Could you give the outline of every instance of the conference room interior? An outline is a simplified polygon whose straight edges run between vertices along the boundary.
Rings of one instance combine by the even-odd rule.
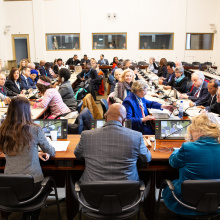
[[[0,0],[0,131],[6,123],[10,108],[20,96],[22,102],[30,106],[31,119],[41,130],[49,145],[54,147],[55,155],[43,154],[44,148],[38,148],[39,163],[44,177],[51,177],[55,180],[45,184],[56,184],[59,208],[53,196],[48,196],[45,203],[49,206],[26,211],[27,215],[33,211],[33,219],[59,219],[59,209],[61,219],[75,220],[99,219],[97,215],[104,215],[106,219],[114,219],[121,214],[127,215],[127,219],[155,220],[197,218],[197,214],[218,219],[219,208],[208,203],[208,199],[217,202],[210,194],[220,197],[220,192],[217,188],[220,177],[212,172],[215,168],[210,168],[213,161],[217,161],[215,155],[206,162],[197,160],[205,151],[199,152],[192,163],[200,173],[191,176],[190,168],[173,162],[174,158],[180,163],[183,150],[193,149],[204,138],[213,138],[207,130],[196,137],[188,127],[210,120],[203,128],[211,123],[220,134],[220,125],[218,121],[220,113],[220,61],[219,57],[220,43],[220,1],[216,0],[154,0],[121,1],[79,0]],[[82,184],[82,201],[92,207],[92,201],[96,203],[93,209],[99,209],[95,199],[104,188],[96,189],[90,202],[83,198],[83,181],[79,182],[88,171],[88,157],[78,156],[80,147],[87,146],[88,140],[95,146],[100,140],[100,148],[103,140],[113,140],[103,145],[110,147],[126,143],[123,138],[130,133],[130,146],[136,139],[136,146],[146,146],[147,153],[151,155],[151,159],[142,164],[140,160],[140,151],[136,161],[136,169],[140,180],[134,179],[139,185],[135,200],[126,205],[128,206],[137,201],[141,194],[141,199],[135,207],[127,212],[121,211],[113,215],[100,212],[83,209],[77,196],[78,184]],[[178,180],[191,180],[197,181],[199,194],[204,186],[199,180],[213,181],[204,194],[211,197],[200,199],[207,205],[194,209],[186,208],[174,199],[169,197],[173,186],[177,195],[184,188],[184,184],[176,185]],[[12,205],[11,211],[5,210],[8,194],[2,181],[0,191],[5,193],[0,199],[0,219],[14,220],[27,218],[21,205],[17,211]],[[115,118],[114,112],[119,111],[121,115],[116,122],[120,124],[121,134],[114,134],[112,139],[101,133],[99,138],[92,139],[93,130],[106,129],[110,117]],[[7,175],[27,174],[28,167],[24,173],[16,173],[19,168],[9,172],[9,162],[14,158],[1,151],[3,144],[0,139],[0,182],[7,165]],[[101,158],[99,162],[95,160],[89,165],[99,164],[104,165],[112,153],[109,148],[109,155],[102,155],[104,147],[100,151]],[[203,140],[202,146],[209,146],[213,150],[214,143],[219,148],[219,138]],[[187,196],[192,198],[194,194],[190,193],[179,200],[190,206],[196,206],[196,202],[187,201]],[[121,158],[122,162],[117,161],[124,149],[115,152],[116,163],[120,167],[127,158]],[[166,189],[161,192],[164,198],[158,202],[161,185],[165,179],[172,181],[162,186]],[[114,203],[110,198],[108,202],[115,205],[111,212],[119,206],[118,196]],[[100,181],[101,170],[106,170],[108,166],[100,168],[99,178],[90,182]],[[141,145],[139,141],[136,131],[141,134]],[[120,178],[117,182],[123,181],[132,179]],[[64,95],[63,90],[68,91],[68,97]],[[112,210],[104,205],[101,209]],[[204,167],[210,165],[209,172]],[[109,173],[103,176],[104,182]],[[111,179],[103,184],[110,184]],[[199,169],[200,161],[203,168]],[[122,117],[124,110],[126,115]],[[94,155],[98,153],[94,149]],[[208,149],[207,155],[211,155]],[[35,176],[31,179],[35,182]]]

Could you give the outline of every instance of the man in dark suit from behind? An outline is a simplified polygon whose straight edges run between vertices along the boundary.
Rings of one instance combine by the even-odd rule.
[[[139,180],[138,172],[137,167],[137,161],[141,162],[145,164],[151,160],[151,154],[145,145],[141,132],[134,131],[128,128],[123,127],[125,121],[126,115],[126,111],[125,107],[120,104],[116,103],[110,106],[105,116],[106,124],[101,128],[99,128],[82,132],[80,141],[76,148],[74,152],[77,159],[85,159],[85,169],[80,181],[96,181],[131,180]]]

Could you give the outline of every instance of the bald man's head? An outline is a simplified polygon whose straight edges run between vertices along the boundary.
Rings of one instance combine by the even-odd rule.
[[[105,120],[107,121],[111,121],[113,120],[118,121],[123,125],[126,118],[126,110],[124,106],[118,103],[115,103],[111,105],[108,110],[106,114],[105,115]]]

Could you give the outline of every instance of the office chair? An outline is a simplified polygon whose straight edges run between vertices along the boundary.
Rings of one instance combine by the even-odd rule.
[[[53,204],[56,204],[57,208],[58,219],[61,220],[60,210],[59,206],[57,190],[55,182],[51,177],[47,177],[42,180],[40,189],[38,192],[34,192],[34,180],[31,175],[13,174],[0,174],[0,211],[7,212],[25,212],[28,218],[32,220],[30,212],[38,210],[42,207],[46,208]],[[55,196],[56,201],[50,204],[46,204],[46,200],[48,196]],[[54,194],[50,193],[54,190]]]
[[[138,66],[141,66],[150,65],[148,64],[144,61],[139,61],[138,64]]]
[[[197,66],[195,65],[200,65],[200,62],[192,62],[192,65]]]
[[[68,124],[68,134],[81,134],[82,132],[82,131],[86,130],[90,130],[91,128],[91,121],[93,118],[91,113],[87,107],[83,109],[80,113],[76,119],[74,124]]]
[[[159,212],[162,189],[167,185],[171,191],[173,196],[176,201],[184,207],[198,212],[202,215],[180,215],[187,218],[206,219],[212,219],[212,218],[220,215],[217,211],[219,211],[220,209],[220,180],[184,180],[181,186],[181,191],[183,199],[183,201],[180,201],[177,197],[174,192],[175,188],[173,184],[170,180],[165,179],[162,183],[160,189],[157,202],[155,216],[155,220],[159,219],[158,218]],[[202,214],[203,212],[204,214],[203,216]]]
[[[75,184],[75,189],[79,203],[80,203],[79,210],[79,220],[81,220],[81,213],[91,218],[100,219],[115,219],[113,220],[130,218],[138,213],[138,219],[140,219],[140,214],[139,205],[142,199],[145,188],[145,186],[143,182],[127,180],[120,181],[103,181],[85,182],[81,183],[77,182]]]
[[[208,65],[212,66],[212,62],[205,62],[204,65]]]
[[[103,113],[103,117],[104,119],[104,114],[107,112],[108,108],[108,104],[106,99],[101,99],[100,102],[102,107]]]
[[[108,79],[108,83],[111,84],[114,80],[114,76],[111,74],[109,74]]]

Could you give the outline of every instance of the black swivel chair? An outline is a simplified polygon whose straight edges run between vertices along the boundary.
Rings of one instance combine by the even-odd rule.
[[[101,99],[100,101],[103,111],[103,117],[104,119],[104,114],[107,112],[108,108],[108,104],[106,99]]]
[[[183,216],[187,218],[206,219],[211,219],[215,217],[220,216],[219,209],[220,211],[220,180],[186,180],[182,183],[181,187],[181,191],[183,199],[183,201],[180,201],[177,197],[174,192],[175,188],[173,184],[170,180],[164,180],[160,188],[157,204],[156,208],[155,219],[156,220],[158,219],[160,203],[162,190],[167,184],[169,188],[170,189],[175,200],[184,207],[198,212],[202,214],[200,215],[185,215]]]
[[[80,113],[76,119],[74,124],[68,124],[68,134],[81,134],[82,132],[82,131],[86,130],[90,130],[91,128],[91,121],[93,118],[92,114],[91,113],[88,108],[84,108]]]
[[[79,220],[81,220],[81,215],[82,213],[87,216],[91,218],[98,219],[107,219],[111,220],[124,219],[130,218],[138,213],[138,219],[140,219],[139,205],[142,199],[145,187],[143,182],[126,180],[124,181],[106,181],[88,182],[84,182],[80,184],[77,181],[75,184],[75,192],[76,190],[78,200],[80,204],[79,211]]]
[[[192,62],[192,65],[196,66],[200,65],[200,62]]]
[[[147,61],[139,61],[138,64],[138,66],[141,66],[150,65],[145,62]]]
[[[55,182],[51,177],[47,177],[43,179],[40,190],[38,192],[34,192],[34,180],[31,175],[11,174],[0,174],[0,211],[7,212],[23,212],[27,213],[28,219],[32,219],[29,212],[33,212],[43,207],[47,207],[50,205],[45,203],[48,196],[55,196],[56,202],[52,203],[57,205],[58,220],[62,219],[61,218],[57,190]],[[50,193],[54,190],[54,194]]]

